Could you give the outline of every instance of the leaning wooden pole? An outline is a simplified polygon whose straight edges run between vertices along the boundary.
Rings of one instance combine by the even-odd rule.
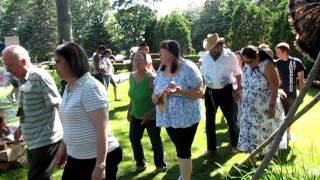
[[[282,139],[282,137],[287,129],[289,124],[292,120],[295,114],[303,100],[309,88],[310,88],[320,69],[320,52],[319,52],[315,63],[307,79],[306,85],[305,86],[299,94],[299,95],[294,102],[287,115],[283,123],[279,129],[279,132],[276,134],[275,139],[269,151],[259,166],[256,172],[252,178],[254,180],[258,180],[261,176],[262,175],[265,168],[267,167],[278,148],[279,145]]]
[[[289,127],[290,126],[309,110],[320,101],[320,91],[304,108],[299,111],[289,123]],[[250,154],[243,163],[249,162],[249,160],[256,156],[256,155],[272,141],[277,133],[278,133],[279,129],[278,129],[273,133],[272,133],[270,137],[267,139]]]

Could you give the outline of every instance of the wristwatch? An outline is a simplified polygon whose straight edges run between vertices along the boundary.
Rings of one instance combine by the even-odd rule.
[[[96,164],[96,167],[100,169],[101,170],[105,170],[106,165],[104,164],[106,163],[102,163],[100,164]]]

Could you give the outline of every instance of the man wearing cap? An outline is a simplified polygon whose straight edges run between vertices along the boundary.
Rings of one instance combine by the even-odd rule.
[[[202,65],[200,69],[206,86],[205,96],[206,118],[207,151],[205,152],[205,156],[212,157],[217,148],[215,122],[215,118],[217,110],[220,107],[228,123],[231,143],[233,153],[237,151],[237,145],[239,133],[239,129],[237,119],[237,106],[236,102],[239,99],[241,86],[240,87],[241,74],[242,72],[235,55],[230,49],[224,48],[224,38],[220,38],[218,34],[214,33],[215,34],[208,34],[207,38],[204,41],[204,47],[207,51],[202,58]],[[233,84],[235,80],[238,88],[234,91],[233,87]]]
[[[281,100],[286,116],[289,111],[297,95],[296,90],[297,79],[298,79],[299,85],[299,89],[301,90],[304,86],[305,85],[304,78],[304,72],[305,68],[303,64],[299,58],[289,56],[290,47],[288,43],[284,42],[282,42],[277,45],[275,49],[276,51],[276,55],[278,59],[275,62],[278,69],[281,81],[280,88]],[[290,126],[287,131],[287,132],[289,139],[294,140],[294,136],[290,131]]]

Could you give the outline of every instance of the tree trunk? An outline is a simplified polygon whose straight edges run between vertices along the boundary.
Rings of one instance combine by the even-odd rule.
[[[302,90],[292,106],[288,114],[283,123],[279,129],[279,132],[276,134],[275,139],[268,153],[263,160],[257,170],[252,179],[254,180],[258,180],[261,176],[265,168],[267,167],[276,151],[277,151],[279,145],[282,139],[282,137],[288,127],[289,123],[290,122],[291,122],[294,117],[295,114],[303,100],[308,90],[311,86],[313,83],[313,81],[316,77],[320,69],[320,53],[319,51],[317,59],[307,79],[306,85],[305,86]]]
[[[59,42],[57,43],[61,44],[66,41],[72,41],[72,28],[71,15],[70,0],[56,0],[57,17],[58,23]]]

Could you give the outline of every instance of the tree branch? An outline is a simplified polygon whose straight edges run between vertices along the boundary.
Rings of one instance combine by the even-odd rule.
[[[303,109],[299,111],[289,123],[289,127],[290,126],[296,121],[303,115],[307,112],[315,105],[320,101],[320,91]],[[279,130],[278,128],[276,131],[272,133],[268,139],[267,139],[250,154],[243,163],[249,162],[249,160],[256,156],[258,153],[272,141]]]

